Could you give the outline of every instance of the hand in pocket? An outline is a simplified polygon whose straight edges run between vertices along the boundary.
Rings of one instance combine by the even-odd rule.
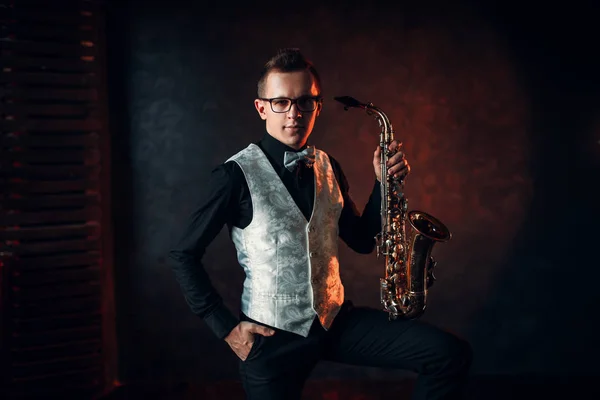
[[[234,352],[242,361],[246,360],[254,343],[255,337],[254,335],[271,336],[275,333],[275,331],[266,327],[246,321],[242,321],[233,329],[225,339],[225,340]]]

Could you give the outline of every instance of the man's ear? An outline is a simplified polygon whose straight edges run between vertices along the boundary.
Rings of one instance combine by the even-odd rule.
[[[317,118],[319,116],[322,109],[323,103],[321,102],[319,102],[317,106],[316,114]]]
[[[259,99],[255,99],[254,104],[257,111],[259,115],[262,120],[266,120],[267,118],[266,111],[264,105],[264,101],[263,101]]]

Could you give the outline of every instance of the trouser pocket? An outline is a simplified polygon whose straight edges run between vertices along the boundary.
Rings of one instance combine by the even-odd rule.
[[[245,361],[249,361],[253,359],[259,355],[260,353],[260,348],[265,338],[263,335],[258,334],[254,334],[254,341],[249,353]]]

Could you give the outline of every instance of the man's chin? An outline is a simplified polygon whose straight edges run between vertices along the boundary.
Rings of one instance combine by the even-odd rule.
[[[288,134],[282,136],[285,138],[285,143],[291,147],[298,148],[305,144],[307,140],[307,135],[304,134],[304,132],[299,132],[290,134],[289,132],[285,132]]]

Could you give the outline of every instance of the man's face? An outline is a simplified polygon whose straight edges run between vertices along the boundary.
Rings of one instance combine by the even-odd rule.
[[[299,149],[305,144],[313,129],[316,118],[320,112],[322,104],[318,102],[316,109],[312,111],[303,111],[299,109],[297,103],[293,103],[289,111],[280,113],[274,112],[269,101],[255,99],[255,106],[261,118],[266,121],[266,129],[269,134],[283,143],[295,149]],[[306,71],[288,72],[274,72],[268,74],[265,84],[264,98],[270,99],[277,98],[288,98],[293,100],[319,95],[319,90],[310,72]],[[276,108],[285,105],[285,100],[274,100],[272,105]],[[307,109],[306,105],[311,101],[301,101],[300,108]]]

